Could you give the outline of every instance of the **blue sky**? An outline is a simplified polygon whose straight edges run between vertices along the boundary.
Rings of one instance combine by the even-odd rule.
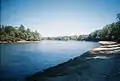
[[[101,28],[107,24],[109,24],[116,21],[116,14],[119,13],[120,13],[120,0],[2,0],[1,3],[1,22],[3,25],[7,25],[18,26],[21,24],[28,28],[39,31],[42,35],[43,36],[56,36],[71,35],[78,34],[76,35],[83,34],[88,34],[93,31]]]

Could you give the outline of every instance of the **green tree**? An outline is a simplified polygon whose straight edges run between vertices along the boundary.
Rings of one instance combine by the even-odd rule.
[[[120,13],[118,13],[117,16],[118,21],[120,21]]]
[[[14,42],[22,40],[30,40],[28,41],[36,40],[34,41],[39,40],[40,40],[41,36],[40,33],[36,32],[38,31],[33,32],[29,29],[24,29],[26,28],[22,25],[19,27],[8,26],[0,25],[0,41],[3,41]]]

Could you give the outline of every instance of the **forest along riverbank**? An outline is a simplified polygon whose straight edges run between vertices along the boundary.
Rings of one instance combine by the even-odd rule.
[[[14,42],[8,41],[9,42],[5,41],[0,41],[0,44],[4,44],[13,43],[29,43],[38,42],[42,42],[40,41],[31,41],[21,40],[23,41],[18,41]]]
[[[120,44],[118,44],[115,42],[110,42],[102,41],[98,43],[104,45],[97,48],[95,48],[87,52],[80,56],[70,60],[64,63],[58,65],[54,67],[52,67],[48,69],[44,70],[44,72],[39,72],[33,75],[27,77],[26,80],[29,81],[119,81],[120,79]]]

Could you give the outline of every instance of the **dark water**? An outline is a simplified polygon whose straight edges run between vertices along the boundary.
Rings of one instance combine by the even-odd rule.
[[[69,60],[75,57],[79,56],[85,52],[92,49],[92,48],[100,46],[101,45],[95,42],[89,42],[71,41],[52,41],[43,41],[38,43],[33,43],[15,44],[0,44],[0,54],[1,58],[0,69],[0,79],[2,79],[10,81],[18,81],[27,76],[35,73],[44,69],[51,67]]]

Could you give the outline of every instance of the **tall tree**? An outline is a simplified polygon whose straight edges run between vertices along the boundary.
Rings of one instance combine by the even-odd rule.
[[[120,13],[118,13],[117,16],[118,21],[120,21]]]

